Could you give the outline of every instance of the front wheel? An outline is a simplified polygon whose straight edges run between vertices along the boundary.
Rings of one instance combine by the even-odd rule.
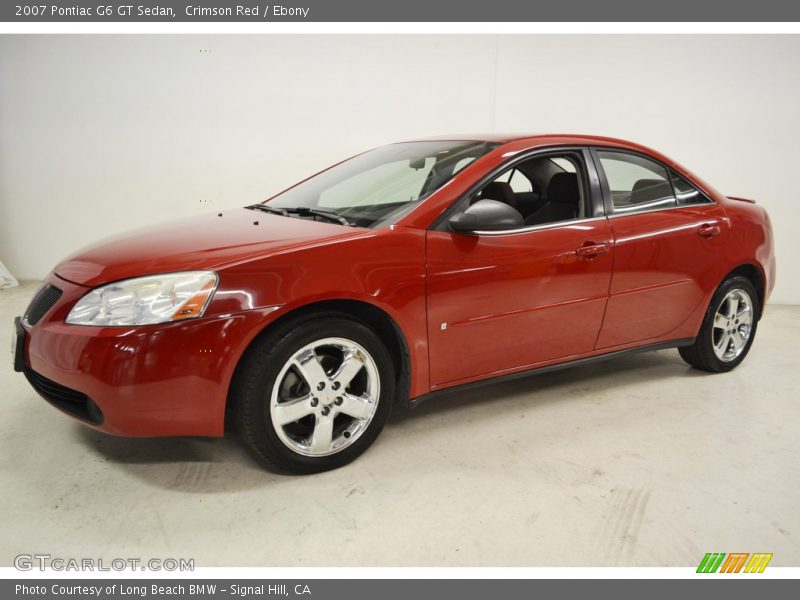
[[[339,313],[329,313],[312,316],[289,324],[257,342],[245,358],[235,380],[232,399],[235,403],[238,426],[248,446],[265,462],[281,470],[296,473],[312,473],[340,467],[356,458],[376,439],[390,414],[395,392],[393,363],[387,350],[375,333],[364,324]]]
[[[679,348],[680,355],[689,364],[698,369],[711,372],[721,372],[730,371],[741,363],[749,351],[754,339],[758,322],[757,292],[749,280],[739,275],[728,279],[720,286],[711,301],[699,333],[693,345]]]

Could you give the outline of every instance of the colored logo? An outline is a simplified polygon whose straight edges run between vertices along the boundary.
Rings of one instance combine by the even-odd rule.
[[[696,571],[698,573],[763,573],[773,557],[773,553],[707,553],[702,560]]]

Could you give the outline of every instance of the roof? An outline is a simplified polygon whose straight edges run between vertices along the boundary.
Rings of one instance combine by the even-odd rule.
[[[421,137],[408,140],[409,141],[481,141],[505,143],[522,139],[540,137],[540,134],[514,134],[492,133],[479,133],[465,134],[453,134]]]
[[[609,143],[630,146],[640,146],[639,144],[626,140],[604,136],[580,134],[560,133],[476,133],[472,134],[453,134],[414,138],[407,141],[442,141],[446,140],[459,141],[481,141],[503,143],[508,143],[518,141],[529,141],[533,143],[540,140],[549,141],[555,138],[565,141],[570,141],[577,144],[598,143]]]

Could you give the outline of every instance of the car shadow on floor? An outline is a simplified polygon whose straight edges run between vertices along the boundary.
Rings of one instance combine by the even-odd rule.
[[[634,353],[603,361],[565,368],[540,374],[532,373],[513,379],[457,388],[403,410],[394,411],[391,422],[398,423],[433,415],[458,411],[474,405],[486,403],[498,403],[497,409],[502,411],[505,403],[511,413],[517,410],[517,404],[511,400],[524,396],[525,403],[543,404],[549,402],[561,402],[576,398],[605,397],[610,390],[638,384],[644,381],[663,380],[676,377],[682,378],[709,377],[715,375],[691,368],[681,360],[676,350],[668,350]]]
[[[119,467],[131,474],[157,487],[178,492],[197,493],[229,492],[259,487],[282,480],[289,480],[289,476],[265,470],[248,451],[236,433],[230,432],[223,438],[177,437],[151,438],[133,438],[113,436],[79,425],[75,425],[74,434],[76,439],[85,445],[103,461],[115,467]]]
[[[622,386],[634,386],[642,382],[674,378],[710,376],[686,366],[673,351],[660,351],[626,356],[612,360],[458,391],[429,400],[412,409],[396,409],[386,429],[399,431],[414,426],[415,421],[429,417],[431,422],[426,424],[426,435],[439,436],[441,428],[451,426],[460,413],[466,420],[468,409],[480,404],[491,403],[496,418],[519,412],[521,401],[526,408],[543,406],[552,402],[584,401],[601,396],[608,403],[611,390]],[[127,438],[108,435],[77,424],[74,436],[105,462],[117,466],[159,488],[187,493],[220,493],[289,483],[301,477],[277,473],[265,468],[247,450],[235,432],[227,432],[222,439],[188,438]],[[369,459],[369,450],[356,464]],[[447,413],[448,419],[434,418]]]

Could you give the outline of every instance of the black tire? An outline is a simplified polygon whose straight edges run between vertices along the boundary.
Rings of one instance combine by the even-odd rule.
[[[246,444],[267,467],[283,472],[301,474],[309,474],[338,468],[354,460],[375,441],[389,417],[395,397],[395,374],[391,356],[375,332],[365,324],[343,313],[326,312],[310,315],[285,323],[269,334],[257,340],[242,359],[232,383],[229,402],[233,403],[233,413],[237,428]],[[356,342],[369,354],[377,368],[380,388],[377,405],[369,423],[353,442],[335,453],[324,456],[307,456],[297,452],[281,440],[273,424],[270,409],[270,399],[276,380],[284,366],[301,348],[318,340],[335,337],[342,338]]]
[[[756,290],[751,281],[741,276],[734,276],[724,281],[719,287],[712,298],[705,315],[701,328],[693,345],[679,348],[680,356],[691,366],[700,370],[717,373],[730,371],[740,364],[747,355],[755,338],[760,313],[759,298]],[[724,298],[732,291],[738,289],[743,290],[750,297],[753,314],[753,319],[749,337],[743,349],[739,355],[731,360],[726,361],[719,358],[715,352],[713,344],[713,334],[714,318]]]

